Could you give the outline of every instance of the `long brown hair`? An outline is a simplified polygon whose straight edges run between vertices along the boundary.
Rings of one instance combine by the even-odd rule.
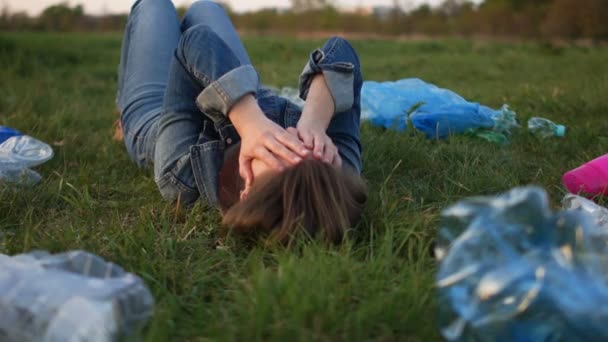
[[[257,178],[247,198],[237,203],[225,212],[222,224],[236,232],[254,238],[264,236],[285,244],[289,243],[295,236],[304,233],[313,238],[319,237],[336,244],[342,241],[347,230],[356,224],[360,218],[367,196],[367,189],[365,183],[358,174],[334,167],[322,162],[310,159],[302,162],[278,174],[268,174]]]

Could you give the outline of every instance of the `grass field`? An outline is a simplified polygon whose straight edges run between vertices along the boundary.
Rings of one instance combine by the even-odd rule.
[[[157,300],[156,313],[144,333],[147,341],[186,340],[337,340],[422,341],[439,340],[433,278],[437,267],[429,254],[441,209],[466,196],[498,193],[519,185],[536,184],[546,187],[556,208],[564,192],[560,182],[562,173],[608,150],[608,48],[565,48],[548,45],[478,42],[456,40],[411,42],[355,41],[367,80],[391,80],[415,76],[456,91],[465,97],[495,107],[509,103],[523,123],[531,116],[545,116],[568,126],[567,138],[540,141],[520,129],[509,146],[501,147],[468,137],[456,136],[444,141],[430,141],[415,132],[397,133],[363,125],[364,174],[370,185],[370,199],[364,219],[350,242],[336,249],[310,243],[294,251],[246,246],[236,239],[218,242],[219,217],[197,206],[188,213],[176,212],[171,204],[164,203],[147,171],[138,169],[129,160],[123,145],[111,141],[117,61],[121,35],[59,34],[1,34],[0,39],[0,124],[14,127],[53,145],[57,156],[38,169],[45,179],[36,187],[15,189],[0,185],[0,253],[13,254],[42,248],[55,252],[83,248],[113,261],[142,276]],[[266,85],[293,86],[310,51],[323,41],[296,41],[284,38],[249,38],[244,41]]]

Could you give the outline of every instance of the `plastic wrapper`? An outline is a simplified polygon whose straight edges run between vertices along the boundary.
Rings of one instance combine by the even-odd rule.
[[[44,163],[53,157],[53,150],[49,145],[29,136],[21,135],[16,135],[9,137],[0,144],[0,182],[6,182],[28,184],[34,184],[40,181],[41,177],[38,173],[29,169]]]
[[[154,303],[153,297],[140,278],[125,271],[117,265],[105,261],[99,257],[83,251],[75,251],[53,255],[43,252],[34,252],[11,257],[0,254],[0,340],[8,342],[25,342],[34,341],[53,342],[76,341],[115,341],[132,336],[151,317]]]
[[[568,210],[572,210],[581,211],[589,215],[594,221],[594,223],[608,231],[608,208],[603,207],[590,200],[577,195],[571,194],[567,194],[562,201],[563,209]]]
[[[439,321],[442,335],[450,341],[608,341],[608,308],[600,303],[608,303],[608,232],[597,225],[588,213],[572,210],[555,213],[550,209],[546,193],[540,187],[515,188],[501,196],[466,199],[444,210],[435,252],[440,262],[436,283],[438,289]]]

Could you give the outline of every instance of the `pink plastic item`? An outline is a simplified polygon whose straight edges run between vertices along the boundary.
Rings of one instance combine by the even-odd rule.
[[[565,186],[569,192],[576,194],[581,194],[590,197],[601,195],[602,196],[608,196],[608,154],[607,154],[584,164],[581,166],[564,174],[562,179]]]

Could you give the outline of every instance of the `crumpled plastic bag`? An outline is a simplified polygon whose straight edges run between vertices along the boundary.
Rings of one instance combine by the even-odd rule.
[[[603,207],[588,199],[577,195],[571,194],[567,194],[562,201],[562,205],[563,209],[568,210],[576,210],[581,211],[589,215],[594,221],[594,223],[608,231],[608,208]]]
[[[411,78],[390,82],[364,81],[361,92],[361,120],[369,120],[372,125],[400,131],[407,130],[409,120],[417,130],[422,131],[428,139],[445,138],[453,134],[461,134],[471,130],[482,129],[492,130],[499,134],[510,135],[513,129],[519,126],[516,120],[516,114],[506,104],[497,110],[467,100],[450,90],[441,88],[416,78]],[[299,93],[297,89],[287,87],[279,89],[274,88],[279,95],[302,107],[305,102],[299,98]]]
[[[54,154],[53,149],[47,144],[43,142],[26,135],[17,135],[9,137],[0,144],[0,182],[20,183],[29,185],[38,183],[42,177],[36,172],[30,169],[46,162],[52,158]]]
[[[436,279],[440,310],[439,321],[442,335],[449,341],[608,341],[608,306],[602,304],[608,302],[608,231],[598,226],[589,215],[581,211],[563,211],[555,213],[550,209],[545,191],[536,187],[516,188],[497,197],[479,197],[466,199],[444,210],[435,253],[441,263]]]
[[[373,125],[391,128],[401,131],[406,130],[408,117],[414,127],[425,134],[428,139],[445,138],[452,134],[461,134],[469,130],[478,128],[493,129],[500,133],[510,134],[511,129],[518,126],[515,117],[515,113],[505,106],[498,110],[473,102],[469,102],[451,90],[441,88],[416,78],[412,78],[389,82],[381,82],[365,81],[362,88],[362,118],[370,120]]]
[[[0,340],[10,342],[47,341],[59,342],[68,341],[114,341],[131,334],[142,326],[152,315],[154,300],[150,292],[140,278],[125,271],[120,267],[97,256],[83,251],[75,251],[53,255],[40,251],[9,257],[0,253]]]

